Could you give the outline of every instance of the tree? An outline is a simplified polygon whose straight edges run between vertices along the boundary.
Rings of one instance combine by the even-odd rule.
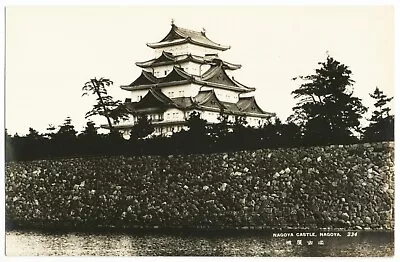
[[[188,132],[191,134],[199,135],[201,136],[205,136],[207,133],[207,122],[206,120],[201,118],[200,113],[194,111],[190,114],[188,119],[187,120],[187,125],[189,128]]]
[[[369,120],[370,124],[365,130],[363,135],[363,139],[367,141],[377,141],[394,140],[394,116],[389,114],[391,109],[387,104],[392,101],[393,97],[388,98],[377,86],[373,94],[369,94],[371,98],[375,99],[377,101],[374,103],[375,109],[372,114],[372,116]]]
[[[60,126],[58,131],[55,135],[55,138],[59,140],[74,140],[76,137],[77,132],[72,124],[72,121],[70,117],[67,117],[64,121],[64,123]]]
[[[391,109],[387,106],[387,103],[391,102],[393,98],[394,97],[388,98],[377,86],[373,94],[369,94],[371,98],[375,99],[376,101],[374,104],[376,110],[373,111],[373,114],[370,120],[371,121],[376,123],[387,117],[391,116],[390,115],[389,113]]]
[[[39,140],[43,138],[44,137],[40,135],[38,131],[30,127],[29,129],[29,133],[25,136],[29,139],[34,140]]]
[[[46,127],[47,133],[44,134],[45,137],[49,139],[52,139],[54,136],[56,132],[56,127],[54,125],[50,124],[49,125],[47,129]]]
[[[216,141],[226,138],[229,135],[231,123],[229,120],[229,116],[223,113],[222,112],[218,118],[218,120],[219,122],[212,125],[212,127],[211,134]]]
[[[60,125],[58,131],[53,136],[51,140],[51,144],[50,149],[52,156],[56,155],[57,156],[69,156],[77,153],[77,138],[76,136],[77,132],[72,124],[72,121],[70,117],[67,117],[62,125]]]
[[[154,127],[153,125],[146,115],[144,115],[139,117],[137,123],[132,127],[131,132],[131,140],[135,140],[139,138],[143,138],[153,133],[154,131]]]
[[[95,123],[92,121],[88,121],[85,128],[80,135],[82,137],[87,138],[91,138],[98,137],[97,128],[95,127]]]
[[[242,116],[235,116],[235,120],[232,125],[234,133],[235,132],[241,132],[247,128],[248,123],[246,119],[246,117]]]
[[[115,100],[109,95],[106,89],[114,83],[110,80],[105,78],[96,79],[98,78],[94,78],[89,81],[85,83],[84,87],[82,88],[83,92],[82,96],[88,95],[90,94],[97,95],[97,104],[94,105],[92,110],[88,111],[85,116],[85,118],[92,117],[90,116],[98,115],[106,117],[110,131],[113,132],[113,127],[112,120],[117,123],[122,119],[128,119],[129,112],[125,105],[119,100]]]
[[[9,134],[7,129],[5,129],[5,161],[11,161],[15,159],[14,150],[15,150],[14,148],[13,137]]]
[[[77,151],[82,154],[96,154],[105,153],[107,152],[104,145],[104,141],[102,138],[102,136],[97,133],[97,127],[96,127],[94,122],[90,121],[89,120],[86,124],[85,129],[80,133],[78,137],[79,141],[79,146],[76,147]]]
[[[354,133],[360,132],[360,120],[368,108],[362,105],[361,99],[353,96],[353,90],[349,88],[355,83],[351,78],[352,73],[349,67],[337,61],[328,55],[326,62],[319,62],[320,68],[316,70],[315,74],[298,77],[305,82],[297,89],[292,92],[293,97],[299,100],[293,109],[294,113],[288,118],[288,122],[292,122],[300,126],[305,142],[311,144],[320,144],[343,143],[355,141]]]

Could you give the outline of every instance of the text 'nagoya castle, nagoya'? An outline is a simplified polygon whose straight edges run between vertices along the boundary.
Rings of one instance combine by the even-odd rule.
[[[263,111],[257,104],[254,96],[248,96],[256,89],[242,84],[226,73],[241,68],[240,64],[233,64],[219,59],[219,53],[230,48],[216,43],[207,38],[205,31],[198,32],[178,27],[172,22],[170,32],[159,42],[146,44],[155,51],[155,58],[144,62],[137,62],[136,65],[142,68],[142,73],[131,84],[121,86],[122,89],[130,92],[131,98],[126,99],[126,104],[133,117],[133,121],[121,123],[118,127],[127,133],[136,122],[140,116],[146,115],[151,121],[155,129],[154,135],[170,135],[183,129],[187,120],[192,112],[197,112],[209,123],[217,123],[221,114],[228,116],[228,120],[233,122],[236,116],[244,117],[247,121],[249,126],[258,127],[267,122],[274,114]]]

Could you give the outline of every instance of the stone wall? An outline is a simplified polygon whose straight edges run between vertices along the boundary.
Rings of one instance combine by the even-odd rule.
[[[155,156],[63,159],[8,163],[6,167],[5,187],[6,193],[6,222],[8,226],[71,227],[91,228],[100,227],[175,227],[220,228],[253,227],[276,228],[385,229],[393,229],[394,175],[394,143],[378,143],[354,145],[283,149],[271,149],[204,155],[171,156],[165,157]]]

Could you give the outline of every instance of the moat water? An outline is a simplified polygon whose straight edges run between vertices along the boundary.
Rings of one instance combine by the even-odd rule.
[[[18,230],[6,231],[6,256],[13,256],[239,256],[284,257],[292,256],[303,257],[348,256],[394,256],[394,232],[368,232],[364,231],[354,232],[340,232],[341,237],[335,236],[320,236],[318,232],[313,235],[307,234],[296,236],[296,231],[279,237],[271,231],[251,232],[228,232],[224,231],[202,232],[175,231],[169,232],[156,231],[146,232],[136,232],[132,231],[128,233],[114,232],[92,233],[82,232],[49,232]]]

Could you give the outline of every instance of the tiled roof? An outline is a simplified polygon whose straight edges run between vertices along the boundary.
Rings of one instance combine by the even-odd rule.
[[[252,97],[241,97],[237,103],[238,108],[243,112],[249,113],[264,114],[275,115],[272,113],[266,112],[259,107],[254,96],[250,96]]]
[[[200,91],[194,98],[195,102],[200,104],[203,103],[209,99],[210,99],[210,98],[213,94],[214,93],[213,90],[208,90],[204,91]]]
[[[269,116],[276,115],[273,113],[265,112],[258,106],[254,97],[241,97],[237,103],[225,102],[219,100],[215,94],[214,90],[201,91],[194,97],[182,97],[170,98],[160,91],[151,88],[142,101],[126,103],[128,109],[132,112],[148,112],[146,111],[153,112],[157,106],[161,110],[172,107],[177,108],[182,110],[193,109],[207,110],[224,112],[230,114],[263,116]]]
[[[226,73],[222,65],[223,64],[217,64],[219,65],[213,66],[202,75],[200,81],[215,83],[227,86],[231,86],[243,91],[248,92],[254,91],[255,89],[256,88],[246,86],[240,83],[229,76]]]
[[[245,110],[253,104],[255,100],[254,96],[250,96],[252,97],[241,97],[237,103],[238,107],[242,110]]]
[[[201,56],[189,54],[177,55],[175,56],[170,53],[163,51],[161,55],[157,58],[149,60],[142,62],[136,62],[136,65],[143,68],[156,67],[156,66],[176,64],[188,61],[197,62],[195,63],[204,64],[217,65],[222,63],[223,69],[234,70],[241,68],[241,64],[235,64],[224,61],[219,58],[217,54],[211,55]]]
[[[174,103],[176,105],[180,108],[189,108],[193,106],[194,104],[193,99],[190,97],[177,97],[175,98],[171,98],[171,99]]]
[[[173,101],[168,97],[160,91],[151,88],[143,98],[138,102],[129,104],[129,109],[133,112],[140,110],[142,111],[148,109],[154,108],[158,108],[163,109],[161,108],[175,107],[175,105]]]
[[[236,103],[224,102],[222,102],[227,110],[234,112],[240,112],[240,109],[238,107]]]
[[[178,27],[173,23],[171,29],[169,32],[162,40],[156,43],[151,43],[147,44],[149,47],[154,48],[169,46],[177,44],[185,43],[189,42],[194,44],[211,48],[224,51],[230,48],[229,46],[224,46],[216,43],[210,40],[205,34],[205,32],[200,32],[184,28]]]
[[[189,74],[182,69],[176,66],[175,65],[173,69],[166,77],[157,78],[149,72],[143,71],[141,75],[133,82],[127,86],[121,86],[122,89],[130,91],[133,90],[141,90],[151,88],[160,88],[164,86],[182,85],[188,83],[194,83],[205,86],[224,89],[231,90],[242,93],[247,93],[255,90],[255,88],[245,86],[241,84],[232,78],[227,75],[223,67],[222,62],[217,65],[213,66],[208,70],[201,76],[198,76]]]
[[[152,73],[142,70],[141,75],[128,86],[132,86],[149,85],[157,83],[159,80],[155,77],[154,77]]]
[[[166,76],[162,78],[159,78],[159,82],[161,83],[165,83],[177,81],[183,81],[187,80],[188,81],[192,80],[192,76],[184,71],[184,70],[174,66],[172,71]]]

